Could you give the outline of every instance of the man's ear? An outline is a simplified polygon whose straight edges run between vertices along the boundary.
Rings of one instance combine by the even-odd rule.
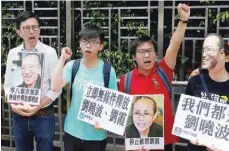
[[[223,60],[225,56],[225,53],[223,49],[222,48],[219,52],[220,58],[220,60]],[[226,55],[226,57],[227,57],[227,56]]]
[[[19,34],[17,35],[21,37],[20,34],[20,30],[16,29],[16,33]]]
[[[99,51],[102,51],[104,48],[104,44],[102,42],[100,45]]]
[[[136,56],[134,55],[132,55],[132,59],[135,60],[136,60]]]
[[[137,66],[136,55],[132,55],[132,59],[134,62],[136,68]]]

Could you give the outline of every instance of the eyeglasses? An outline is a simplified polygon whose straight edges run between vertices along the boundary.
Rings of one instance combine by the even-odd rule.
[[[150,49],[141,49],[137,50],[137,53],[141,56],[145,56],[146,52],[150,55],[154,54],[152,53],[156,51],[152,48],[148,48]]]
[[[94,46],[100,43],[101,42],[99,42],[95,40],[89,40],[91,41],[87,40],[81,40],[81,43],[86,46],[86,45],[90,44],[90,46]]]
[[[148,118],[153,115],[155,114],[147,113],[142,114],[139,112],[134,112],[133,116],[137,118],[140,118],[142,115],[142,118]]]
[[[28,71],[27,70],[31,72],[35,70],[36,69],[38,65],[32,65],[28,66],[22,66],[22,69],[21,67],[22,72]]]
[[[25,32],[29,32],[31,29],[31,27],[33,31],[35,31],[39,30],[39,27],[41,26],[37,25],[33,25],[29,26],[30,25],[22,27]]]
[[[209,54],[213,53],[216,49],[208,47],[203,47],[202,49],[202,53],[204,53],[204,52],[208,54]]]

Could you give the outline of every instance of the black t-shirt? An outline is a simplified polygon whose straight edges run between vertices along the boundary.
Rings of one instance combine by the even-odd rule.
[[[223,82],[217,82],[213,80],[209,77],[208,71],[202,71],[203,75],[204,75],[204,79],[210,94],[211,98],[211,100],[218,102],[229,104],[229,78],[227,81]],[[207,95],[205,92],[200,79],[200,75],[195,75],[197,76],[194,76],[190,79],[186,88],[186,90],[185,94],[198,97],[207,99]],[[188,145],[188,149],[192,151],[207,151],[206,147],[194,145],[190,143]]]
[[[207,71],[203,72],[204,75],[204,79],[210,94],[211,98],[211,100],[218,102],[224,103],[225,104],[229,104],[229,78],[227,81],[223,82],[217,82],[213,80],[209,77],[209,75]],[[188,83],[185,94],[198,97],[207,99],[207,95],[201,83],[200,76],[201,75],[196,75],[191,78]]]

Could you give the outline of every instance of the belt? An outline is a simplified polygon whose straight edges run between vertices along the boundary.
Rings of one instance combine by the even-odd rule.
[[[54,109],[48,109],[46,110],[40,110],[38,111],[29,118],[31,118],[36,117],[40,115],[41,116],[45,116],[54,115]],[[14,112],[13,111],[13,115],[18,117],[19,115],[20,117],[22,116],[18,114]]]
[[[45,116],[52,115],[54,114],[54,110],[52,107],[51,109],[41,110],[40,110],[33,115],[41,115]]]

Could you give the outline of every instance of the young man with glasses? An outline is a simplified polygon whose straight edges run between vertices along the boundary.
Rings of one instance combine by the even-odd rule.
[[[15,142],[15,146],[17,151],[33,151],[33,141],[35,136],[38,151],[53,151],[53,140],[55,129],[55,117],[53,111],[53,101],[60,95],[61,91],[55,92],[51,90],[51,81],[52,75],[58,61],[56,50],[52,48],[39,41],[40,31],[40,20],[34,13],[27,11],[21,13],[16,16],[16,31],[19,36],[24,40],[22,44],[17,47],[10,50],[8,55],[6,68],[5,79],[4,87],[6,96],[9,94],[10,88],[17,86],[12,81],[11,74],[14,69],[13,66],[13,60],[17,60],[18,54],[21,52],[28,52],[28,56],[26,56],[22,62],[22,75],[25,70],[28,71],[25,66],[25,61],[38,64],[38,59],[28,60],[30,53],[35,53],[44,54],[44,60],[43,78],[41,86],[41,96],[40,105],[36,106],[31,106],[27,104],[10,104],[11,108],[13,112],[13,133]],[[27,74],[27,78],[25,83],[29,84],[31,87],[35,85],[29,82],[31,82],[32,75]],[[31,67],[29,70],[35,72],[39,69],[38,65],[36,69]],[[20,81],[20,76],[18,76],[18,81]],[[36,77],[33,78],[36,79]]]
[[[82,53],[82,57],[80,60],[80,64],[76,75],[72,79],[72,72],[73,64],[75,60],[70,61],[65,65],[66,60],[70,59],[72,52],[70,48],[66,47],[62,49],[62,53],[60,58],[53,78],[52,85],[52,90],[57,91],[61,90],[67,83],[72,84],[72,92],[71,103],[69,107],[65,121],[64,129],[65,133],[64,138],[64,145],[65,151],[105,151],[107,142],[106,139],[106,131],[99,128],[99,123],[94,126],[90,124],[86,123],[82,121],[77,118],[85,87],[88,82],[105,87],[103,71],[104,62],[98,58],[98,53],[102,51],[104,46],[103,43],[105,36],[101,29],[96,26],[87,26],[79,32],[80,41],[79,42]],[[108,87],[117,91],[116,74],[113,67],[111,67]]]
[[[201,71],[200,73],[198,72],[190,78],[186,90],[186,94],[189,95],[198,97],[226,104],[229,104],[229,71],[226,70],[226,68],[229,64],[229,47],[228,43],[223,41],[223,39],[220,35],[213,33],[209,34],[208,34],[204,40],[203,45],[202,54]],[[188,151],[219,151],[211,144],[207,144],[207,140],[196,140],[188,144]],[[202,76],[206,86],[204,90],[204,85],[201,81],[201,76]],[[208,93],[206,90],[207,88]]]
[[[173,78],[173,71],[175,67],[176,63],[177,56],[180,45],[183,39],[188,20],[190,15],[190,7],[184,4],[179,4],[177,8],[180,19],[175,32],[173,34],[170,41],[170,44],[167,50],[164,58],[158,63],[157,60],[157,56],[156,52],[155,43],[148,36],[144,36],[140,37],[133,41],[130,47],[130,51],[131,55],[137,63],[136,68],[133,70],[130,85],[130,94],[135,94],[139,95],[144,94],[164,94],[164,105],[165,103],[164,110],[165,112],[164,117],[165,151],[172,151],[172,143],[178,142],[179,140],[177,137],[171,134],[174,120],[174,116],[173,114],[170,95],[168,90],[166,86],[157,71],[159,66],[163,69],[165,73],[169,80],[170,85]],[[124,86],[125,80],[125,74],[121,78],[119,86],[119,91],[125,92]]]

